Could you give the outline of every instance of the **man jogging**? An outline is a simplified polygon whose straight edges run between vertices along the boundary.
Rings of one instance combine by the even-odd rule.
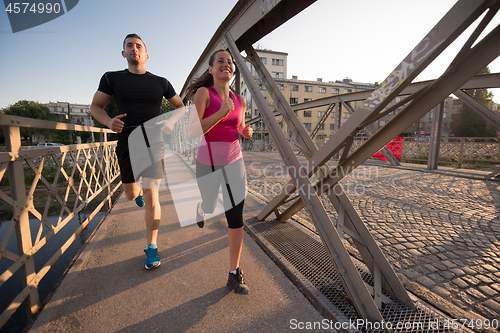
[[[125,194],[128,200],[135,200],[139,207],[145,206],[145,219],[147,234],[147,243],[145,248],[146,258],[145,269],[151,269],[160,266],[160,259],[158,255],[157,238],[161,215],[159,199],[159,184],[163,176],[162,159],[164,151],[164,146],[160,131],[152,131],[153,135],[146,135],[144,123],[160,115],[160,107],[164,96],[176,110],[170,118],[159,123],[163,132],[167,134],[171,133],[175,123],[182,118],[185,112],[184,104],[168,80],[145,71],[145,63],[149,58],[145,45],[138,34],[129,34],[124,39],[122,55],[127,60],[128,68],[120,71],[106,72],[101,78],[98,89],[94,95],[90,110],[95,119],[112,130],[118,133],[118,142],[116,150]],[[142,130],[147,147],[161,157],[144,170],[133,170],[131,161],[134,157],[135,151],[129,146],[128,137],[135,129]],[[104,109],[114,95],[117,107],[118,115],[113,118],[109,117]],[[142,187],[136,182],[142,176]]]

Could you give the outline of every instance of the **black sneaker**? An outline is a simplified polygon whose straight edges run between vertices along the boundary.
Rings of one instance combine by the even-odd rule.
[[[196,221],[199,228],[203,228],[205,225],[205,214],[201,214],[199,213],[199,209],[201,205],[201,202],[199,202],[196,209]]]
[[[229,273],[228,281],[227,283],[227,287],[231,290],[235,290],[233,291],[237,294],[248,294],[249,292],[249,288],[244,283],[243,273],[241,269],[242,268],[238,268],[237,267],[236,274]]]

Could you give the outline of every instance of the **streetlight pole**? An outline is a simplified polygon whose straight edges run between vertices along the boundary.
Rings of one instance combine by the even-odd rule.
[[[68,120],[70,124],[71,122],[71,111],[69,102],[67,102],[68,116]],[[73,142],[72,135],[72,131],[70,130],[69,132],[70,144],[74,143]]]

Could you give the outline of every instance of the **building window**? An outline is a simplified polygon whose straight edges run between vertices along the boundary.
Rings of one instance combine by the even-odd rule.
[[[259,115],[259,110],[257,109],[254,110],[254,115],[257,116]]]
[[[332,88],[332,94],[339,94],[340,92],[338,88]]]
[[[290,104],[298,104],[298,98],[296,97],[290,97]]]
[[[309,131],[311,131],[311,123],[304,123],[305,128]]]
[[[277,85],[279,89],[280,90],[284,90],[284,84],[277,84]]]
[[[304,86],[304,91],[307,92],[312,92],[312,86]]]
[[[284,59],[272,59],[272,65],[282,66],[284,65],[283,60]]]
[[[304,102],[308,102],[313,100],[310,98],[304,98]]]
[[[319,130],[324,130],[324,124],[322,124],[319,126]]]
[[[312,112],[310,111],[304,111],[304,117],[311,117],[312,116]]]
[[[290,90],[293,91],[298,91],[299,89],[299,85],[290,85]]]
[[[284,77],[283,73],[281,72],[272,72],[272,76],[275,80],[276,78],[280,79],[283,79]]]
[[[326,87],[318,87],[318,92],[321,93],[326,93]]]
[[[325,113],[325,111],[318,111],[318,118],[322,118]]]
[[[345,89],[344,93],[351,93],[352,91],[352,89]]]
[[[263,64],[267,64],[267,58],[266,57],[262,57],[260,58]]]
[[[261,84],[259,84],[259,87],[261,91],[266,91],[266,89],[265,85]]]
[[[333,124],[330,124],[330,130],[334,130],[335,128],[335,124],[331,123]]]

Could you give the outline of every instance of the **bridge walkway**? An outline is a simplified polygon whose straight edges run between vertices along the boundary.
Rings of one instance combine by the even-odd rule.
[[[246,232],[244,241],[241,264],[245,274],[245,279],[251,290],[248,295],[237,295],[226,288],[228,265],[227,225],[224,218],[213,217],[202,230],[195,225],[181,227],[169,188],[160,191],[162,214],[158,244],[162,263],[158,269],[148,271],[144,269],[145,228],[143,221],[143,210],[122,195],[93,237],[69,271],[31,328],[30,332],[57,332],[61,331],[100,332],[274,332],[287,331],[290,327],[290,320],[305,321],[321,321],[324,317],[303,295]],[[169,160],[169,187],[195,179],[191,170],[178,155]],[[249,195],[246,202],[245,210],[258,209],[259,202]]]

